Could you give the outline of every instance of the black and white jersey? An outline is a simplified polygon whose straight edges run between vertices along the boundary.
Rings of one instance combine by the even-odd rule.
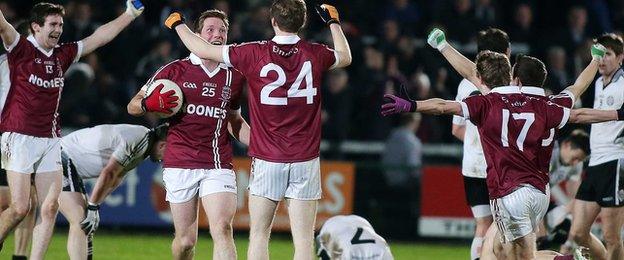
[[[352,259],[383,260],[392,260],[393,257],[385,240],[375,232],[370,223],[363,218],[355,215],[349,215],[347,216],[334,216],[327,220],[323,225],[316,239],[318,246],[318,255],[323,259],[339,259],[343,260]]]
[[[622,158],[624,158],[624,121],[609,121],[611,122],[595,123],[591,125],[590,143],[591,151],[589,166],[594,166]],[[610,83],[603,87],[603,77],[600,77],[595,84],[595,92],[594,109],[607,110],[616,110],[624,107],[624,71],[620,68],[614,75]]]
[[[453,115],[453,124],[465,126],[465,131],[463,143],[462,173],[464,176],[476,178],[486,178],[486,171],[487,167],[477,128],[473,123],[461,116]],[[455,100],[460,102],[474,93],[480,91],[471,82],[466,79],[464,79],[459,83],[457,95]]]
[[[549,182],[551,186],[557,185],[562,182],[569,180],[580,180],[580,176],[582,172],[584,163],[580,162],[575,165],[564,165],[561,161],[560,149],[559,145],[556,141],[553,148],[550,164],[550,169],[549,174],[550,180]]]

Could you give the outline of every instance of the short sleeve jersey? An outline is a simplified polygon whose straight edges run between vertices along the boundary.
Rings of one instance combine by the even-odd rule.
[[[119,124],[117,125],[100,125],[75,131],[60,139],[62,150],[72,161],[76,168],[78,175],[84,178],[97,178],[112,157],[123,167],[126,172],[134,168],[147,157],[147,153],[150,148],[149,135],[149,129],[140,125]]]
[[[167,145],[163,160],[163,166],[170,168],[197,169],[232,169],[232,149],[230,137],[227,128],[227,115],[229,111],[240,109],[240,97],[245,78],[237,71],[220,63],[212,72],[202,64],[202,60],[192,53],[188,58],[174,61],[160,68],[144,87],[145,89],[153,80],[162,79],[168,79],[176,83],[182,90],[184,97],[184,105],[180,112],[168,120],[170,124],[167,139]]]
[[[2,69],[0,77],[7,77],[10,81],[8,90],[0,116],[0,132],[13,132],[38,137],[59,137],[61,131],[58,110],[62,90],[64,86],[64,74],[72,63],[80,58],[82,50],[82,42],[74,42],[59,45],[48,51],[40,47],[33,36],[24,37],[18,35],[14,42],[4,46],[7,51],[8,69]]]
[[[453,118],[453,124],[465,126],[463,145],[462,174],[465,176],[475,178],[485,178],[487,165],[483,153],[477,127],[469,121],[460,116],[454,115]],[[468,97],[480,93],[476,86],[466,79],[464,79],[460,82],[455,100],[459,102]]]
[[[509,86],[494,88],[488,95],[467,97],[461,104],[463,115],[477,126],[481,137],[481,141],[487,163],[487,183],[490,200],[503,197],[523,185],[530,185],[544,192],[548,183],[548,168],[543,168],[550,160],[550,156],[544,156],[542,144],[546,134],[551,128],[562,128],[568,121],[570,112],[568,108],[565,108],[541,98],[521,93],[518,87]]]
[[[320,89],[324,72],[337,64],[337,56],[333,50],[324,45],[307,42],[296,36],[276,36],[270,41],[262,41],[229,46],[223,50],[223,58],[226,64],[240,70],[247,79],[249,86],[248,100],[250,113],[251,129],[251,137],[249,151],[250,156],[273,162],[296,162],[309,160],[319,156],[321,128],[321,93]]]
[[[590,144],[591,154],[589,162],[589,167],[624,158],[624,121],[608,121],[610,122],[595,123],[591,125],[590,140]],[[595,92],[594,109],[605,110],[616,110],[624,107],[624,71],[621,67],[615,73],[610,82],[605,87],[604,76],[597,79],[595,85]]]
[[[317,237],[319,246],[319,250],[334,251],[341,251],[342,253],[338,259],[375,259],[382,260],[393,259],[385,239],[376,233],[368,221],[361,217],[354,215],[348,215],[346,216],[335,216],[328,219],[323,225]]]

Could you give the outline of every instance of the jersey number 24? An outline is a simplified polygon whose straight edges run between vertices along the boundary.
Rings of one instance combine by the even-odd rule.
[[[317,95],[317,90],[313,85],[312,65],[310,61],[305,61],[297,77],[294,82],[287,91],[287,97],[275,97],[270,94],[275,90],[283,86],[287,81],[285,72],[284,72],[283,68],[276,64],[270,63],[262,67],[260,73],[260,77],[266,77],[270,71],[275,71],[278,76],[276,80],[266,85],[261,89],[260,98],[261,104],[270,105],[288,105],[288,98],[306,97],[306,104],[313,104],[314,96]],[[305,78],[305,88],[301,89],[299,87]]]

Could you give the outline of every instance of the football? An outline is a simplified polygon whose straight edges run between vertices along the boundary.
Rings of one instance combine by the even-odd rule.
[[[172,108],[172,113],[169,114],[165,113],[156,113],[159,117],[163,118],[167,118],[172,116],[178,113],[182,106],[184,98],[183,93],[180,87],[174,82],[170,80],[166,79],[158,79],[149,84],[146,91],[146,96],[149,96],[158,86],[163,85],[162,89],[161,89],[160,93],[165,93],[171,90],[175,91],[174,96],[178,97],[177,104],[176,106]]]

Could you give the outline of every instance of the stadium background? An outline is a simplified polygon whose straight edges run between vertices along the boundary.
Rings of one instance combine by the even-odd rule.
[[[449,243],[461,256],[466,256],[473,227],[463,193],[460,173],[462,146],[451,134],[451,118],[427,116],[417,120],[420,126],[401,133],[414,132],[419,141],[412,144],[410,156],[395,155],[407,149],[406,142],[392,141],[390,137],[397,134],[406,118],[379,116],[379,109],[383,93],[397,93],[403,84],[413,98],[423,99],[431,97],[454,99],[460,78],[435,50],[426,45],[426,34],[434,25],[445,29],[451,42],[471,58],[476,54],[475,34],[479,30],[492,26],[506,30],[512,41],[512,54],[532,54],[545,61],[549,74],[545,87],[557,93],[571,83],[590,60],[588,49],[592,38],[603,32],[620,32],[624,27],[624,2],[617,0],[498,1],[494,0],[402,0],[372,1],[354,0],[349,1],[326,1],[337,6],[353,55],[353,64],[346,69],[330,72],[322,84],[323,114],[323,134],[322,157],[325,162],[338,161],[324,172],[324,201],[320,210],[324,216],[353,212],[369,219],[378,232],[391,241],[417,241],[396,243],[415,250],[425,250]],[[156,126],[158,118],[133,118],[126,113],[126,104],[146,80],[161,66],[171,60],[189,55],[178,39],[161,24],[172,9],[180,10],[191,22],[201,11],[211,8],[223,9],[230,17],[229,43],[268,39],[272,37],[268,12],[269,0],[197,1],[193,0],[145,1],[146,11],[111,43],[83,58],[68,71],[60,111],[65,135],[74,129],[109,123],[128,123]],[[159,186],[158,165],[147,162],[141,165],[109,199],[101,212],[102,222],[97,238],[107,235],[139,241],[155,230],[165,236],[161,246],[167,250],[171,229]],[[125,9],[125,1],[74,0],[52,2],[64,4],[67,13],[61,42],[74,41],[88,36],[100,25],[112,19]],[[313,11],[312,1],[308,1],[308,23],[302,34],[305,38],[330,44],[329,32]],[[36,1],[0,1],[0,8],[9,22],[15,24],[28,17],[28,11]],[[64,251],[64,229],[60,228],[50,251]],[[244,161],[238,164],[239,181],[244,180],[249,164]],[[593,89],[582,97],[582,107],[592,107]],[[236,242],[245,243],[245,229],[241,223]],[[237,144],[235,153],[245,161],[245,147]],[[284,247],[288,248],[288,235],[282,235]],[[238,209],[244,211],[245,200],[241,198]],[[439,256],[448,256],[449,252],[439,248]],[[199,252],[209,244],[200,242]]]

